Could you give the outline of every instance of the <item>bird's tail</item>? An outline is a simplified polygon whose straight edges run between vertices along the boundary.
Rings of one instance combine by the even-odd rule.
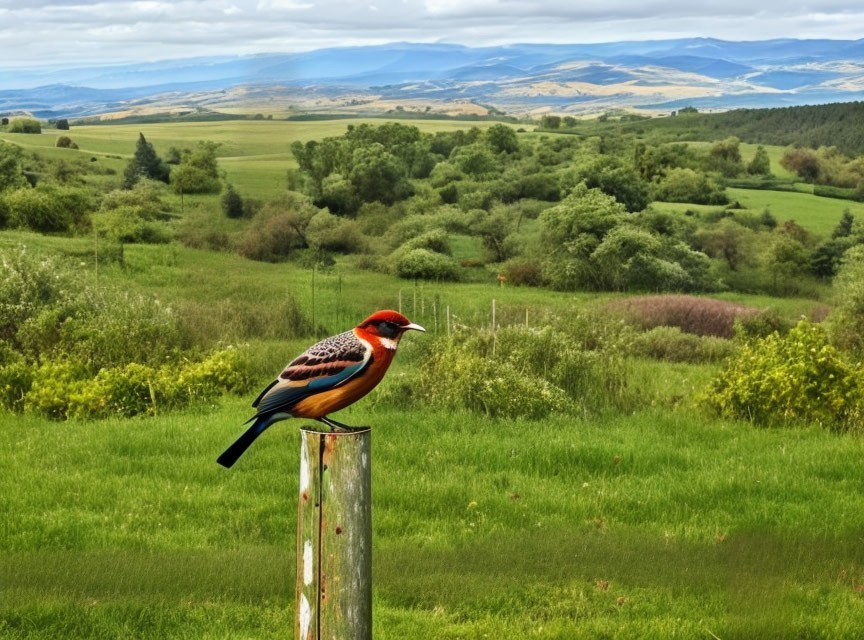
[[[227,449],[218,457],[217,462],[224,467],[231,468],[237,460],[248,448],[260,434],[264,432],[273,422],[272,416],[259,416],[255,417],[252,425]]]

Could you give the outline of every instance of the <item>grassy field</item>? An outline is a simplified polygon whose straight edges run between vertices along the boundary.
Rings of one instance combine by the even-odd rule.
[[[864,213],[864,204],[851,201],[824,197],[803,193],[731,188],[727,189],[730,200],[739,202],[747,209],[758,215],[767,208],[778,221],[794,220],[809,231],[825,236],[829,236],[840,220],[844,210],[848,210],[858,218]]]
[[[633,411],[579,418],[555,415],[544,421],[502,421],[475,414],[391,408],[387,385],[417,365],[422,344],[447,331],[446,322],[488,327],[494,302],[497,323],[536,325],[598,307],[615,296],[497,286],[492,271],[458,284],[422,284],[356,269],[349,257],[324,270],[249,261],[236,256],[169,245],[125,245],[123,265],[94,258],[95,240],[2,231],[0,248],[15,246],[74,258],[81,281],[154,295],[193,321],[202,341],[249,342],[263,384],[311,340],[279,338],[280,311],[290,302],[312,320],[317,334],[335,333],[355,324],[373,308],[400,308],[430,332],[406,337],[389,378],[369,398],[339,414],[348,423],[373,425],[374,637],[379,640],[515,638],[855,638],[864,626],[864,478],[860,471],[864,439],[813,428],[764,430],[703,416],[691,403],[720,366],[629,359],[625,366],[644,403]],[[294,620],[294,549],[299,449],[298,422],[282,422],[264,435],[232,471],[219,468],[214,459],[242,430],[254,393],[174,413],[130,419],[56,422],[30,415],[0,414],[0,637],[14,639],[96,638],[217,639],[291,637]],[[123,165],[141,131],[162,152],[202,140],[220,141],[220,164],[240,191],[265,199],[282,191],[292,142],[342,133],[346,121],[303,123],[241,121],[225,123],[75,127],[69,133],[83,151],[53,149],[56,131],[36,136],[1,136],[52,153]],[[758,213],[767,205],[780,221],[792,216],[806,228],[828,234],[849,203],[800,194],[734,190],[733,198]],[[731,294],[723,296],[795,319],[815,308],[814,300]],[[461,237],[454,245],[460,259],[478,251],[476,240]],[[422,121],[423,129],[465,127],[464,123]],[[187,216],[199,201],[187,197]]]
[[[190,148],[200,141],[212,141],[220,144],[217,154],[221,169],[226,172],[228,180],[243,194],[269,200],[285,190],[286,170],[296,165],[290,150],[291,142],[305,141],[343,134],[349,124],[381,124],[381,120],[356,119],[306,122],[240,120],[219,122],[157,123],[73,126],[69,131],[46,130],[41,134],[14,134],[0,131],[0,139],[17,144],[25,148],[63,157],[94,156],[102,160],[116,160],[116,156],[127,159],[132,156],[140,132],[152,145],[163,158],[170,147]],[[466,128],[466,123],[457,121],[404,120],[402,124],[419,126],[425,131],[449,131]],[[59,135],[68,135],[79,147],[78,151],[53,148]],[[477,122],[476,126],[484,129],[494,122]],[[118,165],[121,172],[126,160]]]
[[[644,386],[651,401],[633,414],[507,422],[470,414],[392,410],[387,406],[387,384],[341,416],[346,422],[374,424],[374,637],[387,639],[664,637],[701,638],[851,637],[864,623],[864,552],[860,544],[864,510],[860,465],[864,440],[817,430],[767,430],[709,419],[687,408],[667,408],[702,389],[716,367],[632,361],[631,384]],[[31,416],[0,415],[0,638],[275,638],[290,635],[293,622],[295,503],[298,457],[297,423],[282,423],[266,434],[232,472],[219,468],[214,459],[240,431],[252,398],[226,398],[213,406],[137,419],[58,423]],[[125,268],[104,264],[98,280],[157,295],[171,304],[199,305],[202,332],[228,330],[247,307],[264,314],[284,296],[293,296],[308,314],[312,311],[312,272],[289,265],[265,264],[170,246],[127,246]],[[481,284],[418,286],[341,266],[315,275],[315,315],[328,332],[350,326],[371,306],[402,305],[413,318],[441,333],[441,305],[471,324],[489,322],[493,297],[500,322],[516,322],[544,311],[565,315],[602,303],[605,298]],[[87,254],[90,241],[3,232],[1,243],[81,257],[82,277],[97,277]],[[261,356],[262,383],[308,341],[256,342],[252,346]],[[416,363],[413,353],[428,336],[412,335],[399,354],[392,377]],[[809,301],[785,301],[784,313],[794,318]],[[758,305],[770,305],[772,298],[751,299]]]
[[[794,637],[849,638],[864,626],[864,552],[859,540],[864,523],[864,490],[859,469],[864,447],[859,437],[840,437],[816,430],[768,431],[676,413],[650,411],[590,421],[496,422],[472,415],[404,414],[376,408],[373,400],[346,412],[346,420],[374,424],[374,614],[375,638],[595,637],[767,638]],[[3,638],[273,638],[290,636],[293,617],[295,503],[299,440],[294,423],[283,423],[264,436],[232,472],[213,463],[248,414],[246,398],[181,414],[122,421],[52,423],[30,418],[0,417],[0,502],[3,506],[0,619]]]

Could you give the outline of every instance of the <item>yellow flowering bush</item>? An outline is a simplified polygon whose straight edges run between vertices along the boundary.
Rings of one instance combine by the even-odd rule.
[[[802,321],[783,338],[776,332],[760,340],[743,345],[736,357],[732,358],[719,376],[713,382],[705,399],[705,404],[720,415],[737,419],[745,419],[762,426],[808,423],[815,423],[834,430],[860,429],[864,402],[864,379],[859,365],[849,363],[830,342],[824,328],[807,321]]]

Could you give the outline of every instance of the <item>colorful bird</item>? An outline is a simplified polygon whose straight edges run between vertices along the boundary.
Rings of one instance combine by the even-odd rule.
[[[253,424],[216,461],[229,469],[260,434],[275,422],[292,417],[315,419],[334,429],[351,430],[348,426],[330,419],[327,415],[348,406],[366,395],[382,380],[394,356],[401,337],[408,330],[426,331],[422,326],[410,322],[405,316],[393,310],[382,310],[374,313],[352,330],[325,339],[312,346],[288,364],[279,376],[264,389],[252,405],[258,412],[249,420]]]

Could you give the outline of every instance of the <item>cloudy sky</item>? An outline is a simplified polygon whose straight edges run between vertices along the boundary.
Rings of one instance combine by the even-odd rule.
[[[815,0],[801,4],[792,0],[734,0],[693,2],[681,0],[606,0],[590,3],[567,0],[380,0],[350,2],[329,0],[0,0],[0,68],[40,65],[65,66],[76,64],[157,60],[183,57],[311,50],[324,47],[404,41],[421,42],[446,41],[474,46],[520,42],[557,42],[584,43],[702,36],[733,40],[796,38],[858,39],[864,37],[864,4],[859,0]]]

